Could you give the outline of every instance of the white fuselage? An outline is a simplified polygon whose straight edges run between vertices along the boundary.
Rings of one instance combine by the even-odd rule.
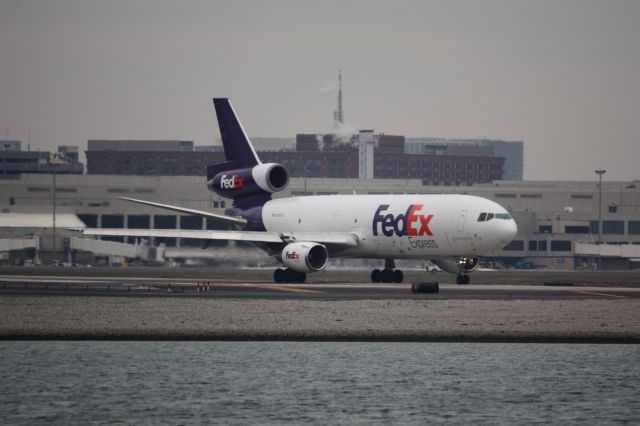
[[[444,194],[424,195],[336,195],[299,197],[271,200],[264,205],[262,212],[263,221],[267,231],[292,233],[311,232],[335,232],[348,233],[357,237],[358,245],[332,254],[337,256],[406,259],[444,258],[454,256],[472,256],[485,255],[508,244],[516,234],[517,228],[515,222],[504,208],[495,202],[477,196]],[[479,221],[481,213],[486,213],[483,220]]]

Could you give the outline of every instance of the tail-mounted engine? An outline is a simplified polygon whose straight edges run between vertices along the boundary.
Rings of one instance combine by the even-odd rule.
[[[328,252],[325,246],[317,243],[307,242],[295,242],[287,245],[283,250],[281,255],[282,263],[289,268],[301,273],[316,272],[325,268],[328,260]]]
[[[276,163],[267,163],[265,164],[259,164],[251,168],[247,168],[223,171],[216,174],[208,181],[208,188],[224,198],[236,198],[263,192],[272,193],[281,191],[287,187],[289,180],[289,176],[285,167]]]
[[[442,259],[432,260],[432,262],[445,271],[454,274],[462,274],[469,273],[475,270],[478,266],[479,262],[477,257],[459,257],[461,258],[447,259]]]

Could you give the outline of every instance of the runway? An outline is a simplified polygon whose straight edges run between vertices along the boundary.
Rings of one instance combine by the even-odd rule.
[[[67,296],[113,296],[136,297],[194,297],[217,298],[259,299],[357,300],[362,299],[421,299],[444,300],[563,300],[586,299],[640,299],[640,288],[581,285],[577,286],[567,281],[546,281],[537,285],[523,284],[473,284],[469,285],[439,284],[439,293],[416,294],[411,291],[411,283],[391,284],[356,282],[319,282],[307,284],[275,284],[271,282],[258,280],[230,280],[222,278],[209,279],[126,276],[111,276],[17,275],[0,275],[0,295],[19,294]]]
[[[637,272],[598,273],[526,272],[517,271],[473,273],[474,285],[455,285],[451,274],[429,274],[424,271],[406,271],[407,284],[375,284],[366,282],[368,271],[336,270],[311,275],[307,284],[273,284],[269,269],[241,270],[202,270],[183,268],[27,268],[8,270],[0,269],[0,339],[212,340],[402,341],[640,343],[640,287]],[[411,281],[439,281],[440,293],[418,294],[411,292]]]

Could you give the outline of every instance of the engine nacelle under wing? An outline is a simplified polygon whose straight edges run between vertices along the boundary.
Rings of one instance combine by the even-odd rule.
[[[447,259],[440,259],[432,260],[432,262],[445,271],[454,274],[462,274],[469,273],[475,270],[478,266],[479,262],[477,257],[459,257],[461,258]]]
[[[328,252],[325,246],[321,244],[310,242],[294,242],[289,244],[283,249],[281,257],[283,264],[289,268],[301,273],[316,272],[325,268],[328,260]]]

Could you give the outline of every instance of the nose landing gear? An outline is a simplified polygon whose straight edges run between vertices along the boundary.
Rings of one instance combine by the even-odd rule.
[[[403,272],[399,269],[395,269],[395,263],[393,259],[385,259],[385,268],[382,270],[374,269],[371,274],[371,281],[375,283],[383,282],[384,283],[389,283],[393,282],[398,283],[402,283],[404,276]]]
[[[470,280],[470,279],[469,275],[457,275],[456,279],[456,283],[462,285],[469,284]]]

